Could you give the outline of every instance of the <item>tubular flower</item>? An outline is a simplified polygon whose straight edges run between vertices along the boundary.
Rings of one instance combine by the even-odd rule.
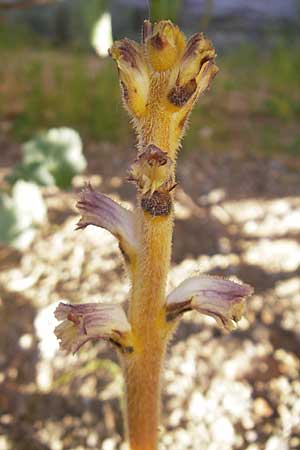
[[[76,353],[81,347],[85,343],[93,339],[108,339],[119,345],[130,331],[131,327],[123,310],[119,304],[101,304],[91,303],[72,305],[70,304],[60,303],[55,312],[56,319],[63,322],[56,327],[55,332],[56,336],[60,341],[61,348],[67,352]]]
[[[111,232],[119,241],[121,249],[130,257],[134,255],[137,243],[136,238],[134,219],[132,212],[124,208],[108,197],[103,194],[94,191],[90,184],[87,184],[81,194],[77,206],[82,215],[80,220],[77,225],[77,229],[82,229],[90,225],[94,225],[105,229]]]
[[[188,279],[183,282],[168,295],[167,300],[167,309],[170,319],[175,318],[184,311],[195,310],[201,313],[212,316],[220,326],[230,331],[236,328],[236,324],[241,318],[244,312],[245,306],[245,298],[251,295],[253,291],[252,287],[246,284],[242,284],[229,280],[216,277],[204,276],[199,276]]]

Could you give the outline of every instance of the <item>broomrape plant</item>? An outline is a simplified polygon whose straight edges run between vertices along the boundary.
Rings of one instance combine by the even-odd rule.
[[[167,295],[166,286],[170,264],[174,214],[173,200],[176,183],[175,178],[176,156],[192,108],[200,96],[206,91],[218,70],[215,64],[215,51],[210,41],[198,32],[187,41],[179,28],[169,21],[161,21],[153,25],[148,21],[144,21],[141,44],[125,39],[115,42],[109,53],[117,64],[124,105],[132,118],[138,139],[136,160],[132,163],[129,179],[135,183],[137,188],[137,202],[133,211],[128,211],[107,196],[95,192],[89,184],[84,189],[77,205],[82,215],[77,227],[82,230],[89,225],[99,226],[109,231],[117,238],[131,282],[129,305],[126,312],[120,304],[89,303],[73,305],[60,303],[55,314],[60,323],[55,331],[63,349],[74,353],[87,341],[95,339],[107,339],[116,346],[121,362],[125,380],[126,394],[126,405],[124,414],[130,450],[156,450],[160,412],[161,376],[167,345],[183,314],[192,310],[212,316],[220,326],[227,330],[233,330],[243,315],[245,300],[253,291],[250,286],[225,279],[203,275],[189,278]]]

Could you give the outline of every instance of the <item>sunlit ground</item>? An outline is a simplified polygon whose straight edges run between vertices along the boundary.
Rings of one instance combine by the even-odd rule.
[[[222,334],[212,319],[190,314],[183,319],[170,347],[164,377],[163,408],[159,450],[298,450],[300,446],[300,281],[299,277],[300,255],[300,130],[299,44],[282,41],[271,52],[250,46],[226,53],[219,52],[218,63],[221,70],[212,88],[195,110],[179,163],[173,259],[169,282],[170,290],[188,276],[198,273],[216,274],[242,280],[254,286],[255,294],[248,303],[248,312],[237,331],[229,335]],[[129,289],[117,243],[106,231],[90,227],[83,231],[74,231],[78,216],[75,208],[76,196],[88,177],[94,187],[133,207],[134,187],[123,181],[128,167],[134,158],[132,135],[128,131],[128,118],[122,110],[116,73],[110,61],[78,51],[52,49],[39,42],[23,43],[23,36],[6,39],[3,26],[0,73],[0,137],[1,155],[0,188],[5,176],[20,157],[20,145],[42,129],[64,126],[75,128],[82,136],[88,168],[85,176],[75,177],[72,193],[50,188],[41,189],[48,208],[48,221],[40,228],[30,248],[23,252],[0,246],[0,450],[126,450],[121,414],[123,398],[122,378],[116,355],[110,346],[102,342],[87,346],[75,357],[62,355],[52,332],[55,325],[53,314],[57,302],[126,301]],[[97,46],[95,42],[102,31],[95,28],[94,45],[100,54],[104,54],[109,44]],[[110,30],[108,16],[101,25]]]
[[[253,157],[234,152],[219,154],[194,152],[179,160],[179,187],[176,194],[176,220],[172,271],[170,275],[170,288],[188,276],[199,272],[229,276],[248,282],[255,287],[255,294],[249,302],[247,317],[241,321],[239,330],[229,335],[221,333],[213,320],[193,314],[185,317],[173,340],[164,375],[164,392],[160,450],[277,450],[300,449],[300,368],[299,359],[300,337],[300,285],[299,276],[300,254],[300,175],[288,159]],[[73,193],[64,193],[52,187],[42,190],[49,209],[49,223],[41,228],[31,248],[24,254],[2,247],[1,253],[0,296],[0,383],[0,448],[4,450],[79,450],[100,448],[104,450],[125,449],[121,417],[122,395],[122,380],[116,357],[109,345],[101,342],[82,349],[79,355],[65,357],[59,350],[53,335],[53,310],[60,299],[73,302],[106,301],[122,302],[126,300],[129,288],[117,243],[106,231],[90,227],[84,231],[73,231],[78,217],[74,207],[76,194],[83,185],[85,177],[75,178]],[[123,182],[131,150],[120,149],[108,144],[101,144],[88,150],[89,176],[95,188],[125,201],[127,206],[133,205],[134,187]]]

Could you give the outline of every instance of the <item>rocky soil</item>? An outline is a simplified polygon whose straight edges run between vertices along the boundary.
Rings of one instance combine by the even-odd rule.
[[[300,254],[300,183],[299,160],[288,158],[271,158],[238,153],[220,154],[194,152],[180,157],[176,198],[176,220],[170,288],[188,276],[199,272],[228,276],[242,280],[254,286],[255,294],[248,303],[248,312],[237,331],[227,335],[220,331],[213,319],[195,315],[185,315],[170,347],[164,375],[163,412],[159,450],[284,450],[300,448],[300,281],[299,276]],[[1,246],[0,260],[0,450],[82,450],[87,449],[124,450],[121,414],[122,398],[122,379],[114,349],[102,342],[84,347],[77,356],[65,356],[59,351],[53,332],[53,311],[58,301],[64,299],[71,302],[106,301],[125,301],[129,288],[116,241],[106,231],[90,227],[84,231],[73,231],[78,217],[74,206],[77,193],[89,178],[94,187],[123,201],[129,206],[134,202],[134,187],[124,181],[132,150],[122,151],[108,144],[90,145],[88,156],[89,167],[87,176],[75,178],[73,193],[65,193],[52,188],[43,191],[49,210],[48,221],[40,230],[30,249],[23,253]],[[2,161],[8,164],[5,153]]]

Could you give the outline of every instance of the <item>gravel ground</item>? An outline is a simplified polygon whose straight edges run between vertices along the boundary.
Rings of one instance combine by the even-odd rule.
[[[288,158],[268,158],[231,152],[227,154],[210,154],[191,153],[180,158],[179,165],[173,262],[170,278],[170,288],[188,276],[199,272],[229,276],[245,281],[255,287],[255,294],[249,302],[247,317],[241,321],[238,331],[228,335],[220,331],[213,320],[199,315],[186,315],[173,339],[165,369],[160,450],[284,450],[300,448],[300,281],[299,276],[300,254],[300,182],[299,161]],[[112,348],[102,342],[85,347],[78,355],[65,357],[59,350],[53,334],[53,311],[58,301],[125,301],[129,288],[116,241],[106,231],[90,227],[83,232],[73,230],[78,217],[74,206],[76,193],[84,183],[83,176],[75,179],[74,193],[62,193],[53,188],[43,190],[49,210],[49,219],[28,251],[23,253],[4,247],[0,249],[0,450],[82,450],[86,449],[125,450],[121,417],[122,395],[122,379],[116,356]],[[134,187],[122,181],[128,166],[125,152],[116,151],[108,143],[90,147],[88,177],[97,189],[123,200],[130,206],[134,198]]]

